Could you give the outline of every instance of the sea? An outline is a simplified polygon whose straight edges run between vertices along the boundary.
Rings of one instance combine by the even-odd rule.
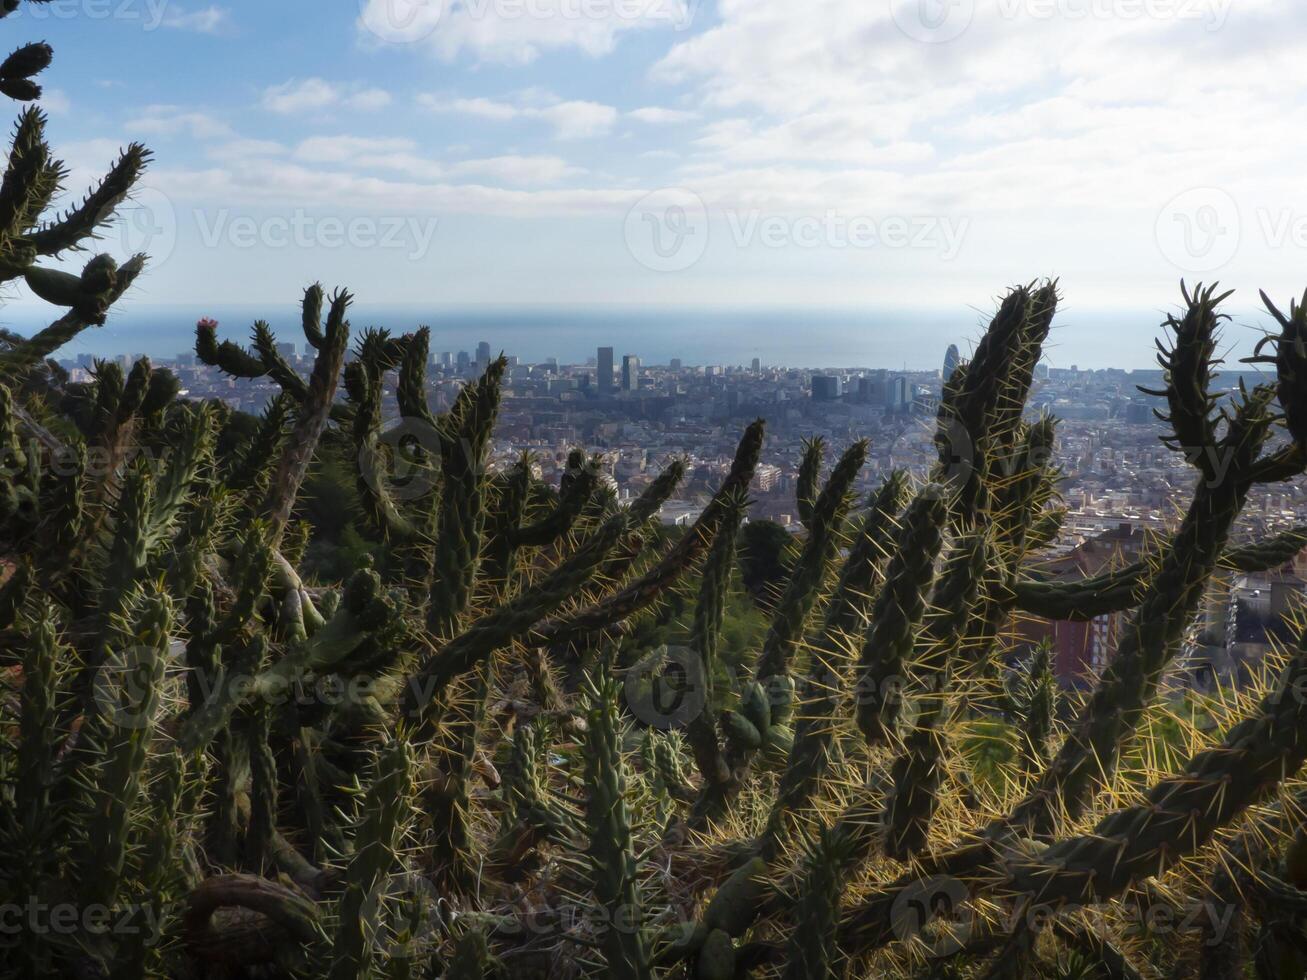
[[[375,325],[402,334],[424,324],[432,330],[431,350],[474,353],[480,341],[530,364],[552,357],[565,364],[586,364],[600,346],[613,346],[616,359],[634,353],[645,364],[666,364],[675,357],[687,365],[747,365],[756,357],[766,366],[817,369],[883,368],[912,371],[939,368],[949,345],[956,343],[966,358],[989,318],[978,309],[911,310],[586,308],[429,308],[357,305],[349,312],[353,330]],[[258,308],[219,303],[197,304],[186,308],[131,305],[112,312],[106,326],[88,329],[55,355],[73,361],[80,353],[99,357],[133,353],[166,360],[193,350],[194,324],[202,316],[219,320],[219,338],[245,342],[255,319],[267,320],[282,341],[304,347],[298,308],[291,305]],[[1156,369],[1154,339],[1163,336],[1160,311],[1141,309],[1138,313],[1073,311],[1060,313],[1044,353],[1050,367]],[[1222,350],[1230,364],[1249,354],[1266,326],[1264,317],[1236,315],[1224,328]],[[55,308],[23,305],[0,306],[0,325],[27,336],[49,323]]]

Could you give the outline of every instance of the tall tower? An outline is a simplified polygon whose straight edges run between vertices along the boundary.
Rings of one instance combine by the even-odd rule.
[[[639,383],[640,363],[639,356],[629,354],[622,357],[622,387],[624,391],[638,391]]]
[[[947,350],[944,361],[942,379],[947,383],[961,362],[960,354],[956,344],[950,344]]]
[[[614,386],[614,349],[610,347],[599,347],[597,361],[597,385],[600,395],[612,393]]]
[[[476,358],[478,366],[483,368],[489,365],[491,354],[490,343],[483,341],[478,343],[476,350]]]

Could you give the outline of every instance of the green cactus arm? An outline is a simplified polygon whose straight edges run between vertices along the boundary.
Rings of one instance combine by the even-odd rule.
[[[70,651],[59,641],[55,609],[43,602],[24,630],[23,683],[20,694],[18,740],[14,774],[13,811],[5,820],[6,825],[12,821],[15,840],[6,843],[6,851],[14,865],[11,869],[22,891],[16,890],[14,894],[33,894],[53,855],[51,841],[59,820],[51,820],[50,790],[60,747],[64,739],[58,715],[58,692],[59,666]]]
[[[516,597],[485,615],[462,633],[425,657],[407,681],[402,700],[403,716],[421,729],[431,723],[429,709],[433,701],[452,680],[523,635],[573,595],[593,574],[627,529],[626,515],[622,514],[610,520],[566,561]]]
[[[727,502],[722,522],[714,538],[701,573],[700,586],[690,634],[691,649],[698,655],[703,685],[703,708],[688,721],[686,735],[703,781],[703,793],[709,794],[729,780],[730,774],[719,742],[714,693],[714,673],[717,666],[717,654],[740,526],[747,506],[747,495],[741,490]]]
[[[1131,962],[1123,950],[1107,937],[1086,927],[1054,919],[1052,926],[1054,932],[1061,941],[1078,952],[1092,963],[1104,980],[1143,980],[1143,976]]]
[[[1307,637],[1302,636],[1275,687],[1252,714],[1231,729],[1220,745],[1197,753],[1181,771],[1156,783],[1140,805],[1115,811],[1098,822],[1091,833],[1062,840],[1033,857],[1018,856],[1006,862],[999,894],[1024,897],[1039,905],[1053,908],[1106,901],[1119,895],[1133,882],[1154,876],[1205,845],[1221,829],[1297,772],[1307,758],[1307,702],[1300,695],[1307,678]]]
[[[826,448],[824,439],[820,437],[803,440],[803,450],[797,477],[796,502],[800,520],[806,527],[811,525],[813,509],[817,496],[821,468]]]
[[[183,857],[180,845],[181,825],[187,818],[185,792],[187,765],[180,753],[173,751],[165,754],[159,764],[159,771],[150,785],[150,820],[146,828],[139,828],[137,834],[144,838],[140,845],[142,851],[140,884],[137,900],[148,906],[161,924],[171,913],[169,898],[175,894],[172,886],[181,876],[179,868]],[[114,952],[112,974],[115,980],[155,975],[165,970],[164,949],[153,943],[147,930],[137,929],[125,935]]]
[[[257,876],[245,874],[224,874],[208,877],[188,894],[182,918],[182,935],[188,950],[200,959],[239,966],[271,959],[273,950],[266,947],[287,941],[302,947],[313,947],[324,940],[318,907],[314,902],[287,886]],[[224,908],[246,909],[267,917],[277,929],[273,937],[253,935],[246,930],[237,931],[241,941],[235,944],[226,930],[214,927],[214,914]],[[263,940],[257,944],[265,948],[250,948],[251,940]]]
[[[1030,327],[1031,288],[1019,285],[1003,297],[970,362],[946,387],[938,414],[936,442],[941,460],[933,478],[937,481],[948,480],[956,485],[956,494],[951,502],[952,524],[959,525],[970,523],[981,506],[985,491],[984,479],[989,471],[991,456],[998,447],[991,444],[990,431],[1010,382],[1012,367],[1021,362]]]
[[[596,464],[587,462],[583,452],[570,454],[556,506],[546,515],[531,525],[519,528],[513,534],[514,542],[520,547],[544,547],[556,541],[570,530],[598,485],[598,468]]]
[[[532,486],[532,456],[529,451],[522,453],[512,467],[492,478],[483,572],[487,584],[500,596],[506,596],[515,591],[519,572],[518,549],[513,533],[523,522]]]
[[[251,776],[249,793],[250,814],[245,837],[246,859],[251,867],[262,868],[271,863],[272,846],[276,828],[279,794],[276,759],[271,746],[273,710],[267,700],[254,700],[244,719],[244,732],[248,762]]]
[[[379,928],[379,922],[364,923],[365,907],[378,901],[375,893],[387,872],[395,865],[404,829],[410,817],[412,786],[412,762],[406,741],[396,740],[382,750],[378,758],[377,773],[367,792],[364,807],[365,819],[355,838],[355,850],[346,870],[346,886],[339,905],[328,980],[352,980],[370,975],[372,952],[369,932]]]
[[[287,363],[276,347],[276,340],[267,321],[258,320],[252,327],[252,347],[264,365],[266,375],[275,382],[298,402],[304,402],[308,396],[308,387],[304,381]]]
[[[477,893],[479,861],[471,824],[472,818],[471,782],[479,729],[483,725],[491,678],[491,665],[483,659],[441,694],[441,702],[432,714],[438,717],[430,749],[434,761],[432,778],[422,794],[423,808],[431,823],[429,860],[435,885],[443,895],[470,897]]]
[[[322,328],[322,313],[326,296],[322,283],[314,283],[305,289],[301,304],[301,319],[303,332],[309,345],[319,351],[323,348],[326,338]]]
[[[794,926],[789,937],[783,980],[825,980],[836,972],[834,966],[840,956],[837,943],[841,900],[848,871],[849,847],[847,841],[838,834],[824,831],[816,842],[808,846],[804,859],[804,872],[794,912]]]
[[[1163,369],[1166,386],[1162,391],[1141,390],[1148,394],[1167,397],[1170,415],[1157,414],[1170,425],[1173,433],[1162,441],[1171,448],[1183,452],[1208,480],[1218,479],[1217,462],[1206,449],[1216,444],[1214,412],[1216,398],[1209,391],[1220,361],[1216,354],[1219,326],[1227,317],[1216,309],[1231,293],[1217,295],[1215,283],[1205,289],[1201,283],[1192,292],[1182,283],[1182,293],[1186,309],[1182,317],[1169,316],[1164,326],[1173,333],[1173,342],[1170,348],[1158,341],[1158,361]]]
[[[1292,444],[1261,462],[1257,476],[1257,482],[1283,481],[1299,475],[1307,464],[1307,292],[1301,301],[1291,300],[1288,315],[1279,310],[1263,290],[1260,295],[1264,305],[1281,327],[1280,335],[1268,335],[1259,342],[1252,357],[1244,359],[1249,363],[1272,363],[1276,370],[1277,399],[1283,414],[1284,424],[1293,440]],[[1274,355],[1269,357],[1260,353],[1267,343],[1273,347]]]
[[[329,416],[349,336],[349,324],[345,317],[353,297],[347,292],[339,291],[333,296],[327,322],[325,342],[315,361],[308,388],[308,395],[301,406],[299,418],[290,438],[285,445],[269,487],[265,508],[274,545],[280,538],[290,518],[294,503]]]
[[[143,774],[157,708],[173,613],[169,599],[155,593],[141,601],[127,637],[131,643],[122,653],[122,660],[113,662],[114,671],[123,670],[118,684],[110,677],[101,685],[98,700],[112,703],[112,711],[101,705],[95,733],[103,736],[103,766],[95,770],[86,844],[78,862],[83,899],[88,903],[97,902],[112,906],[118,894],[126,862],[131,826],[131,810],[144,789]],[[100,667],[101,674],[109,669],[108,665]],[[82,735],[90,734],[84,723]],[[86,751],[95,751],[97,746],[88,746]]]
[[[278,457],[287,434],[287,424],[291,416],[295,402],[283,391],[268,401],[259,417],[259,424],[254,434],[231,463],[231,467],[225,474],[225,484],[233,490],[244,491],[260,487],[260,482],[266,473],[270,461]]]
[[[1050,508],[1035,517],[1027,534],[1029,551],[1034,552],[1046,548],[1059,539],[1067,513],[1066,508]]]
[[[1230,454],[1228,478],[1216,483],[1200,478],[1191,506],[1137,613],[1124,632],[1117,654],[1104,672],[1094,692],[1051,766],[1013,813],[1016,823],[1043,833],[1050,829],[1056,813],[1064,811],[1073,817],[1082,813],[1095,786],[1113,770],[1118,751],[1135,727],[1201,598],[1249,490],[1246,477],[1269,433],[1268,404],[1274,392],[1262,387],[1243,399],[1219,447]]]
[[[890,688],[901,685],[905,666],[912,656],[915,628],[925,614],[925,596],[934,578],[934,564],[943,544],[942,528],[948,512],[945,494],[940,486],[932,484],[920,491],[906,512],[886,574],[886,581],[875,604],[872,624],[861,648],[855,693],[857,724],[870,744],[880,744],[888,738],[897,720],[899,706],[896,691]]]
[[[890,553],[899,513],[909,502],[907,475],[904,470],[893,470],[882,482],[869,498],[868,507],[825,613],[821,629],[822,636],[830,640],[855,631],[872,604],[883,564]]]
[[[993,448],[990,455],[996,461],[1018,454],[1020,449],[1018,436],[1034,379],[1034,373],[1057,311],[1059,300],[1058,284],[1055,280],[1028,287],[1028,298],[1024,325],[1020,339],[1006,368],[986,436]]]
[[[707,549],[721,522],[730,495],[748,487],[752,480],[762,446],[764,427],[759,419],[749,426],[740,443],[729,474],[716,494],[691,528],[657,564],[638,579],[582,611],[536,626],[533,639],[543,645],[561,643],[608,627],[627,618],[657,599],[670,584],[678,579]]]
[[[846,644],[859,628],[871,603],[884,557],[890,553],[898,513],[907,502],[907,477],[903,471],[893,471],[872,495],[869,509],[827,608],[820,632],[812,641],[808,667],[799,694],[794,739],[761,842],[764,853],[774,853],[781,843],[788,815],[803,811],[828,767],[835,732],[829,720],[835,715],[845,672]]]
[[[36,107],[27,107],[21,113],[15,126],[8,163],[0,187],[0,238],[7,244],[6,252],[13,252],[14,241],[31,229],[59,189],[64,175],[62,165],[51,159],[50,149],[45,137],[46,115]],[[29,246],[12,255],[6,265],[15,264],[18,268],[5,268],[4,278],[9,279],[21,273],[21,266],[35,258],[36,250]]]
[[[1012,607],[1049,619],[1082,621],[1135,607],[1141,599],[1141,591],[1157,556],[1130,563],[1116,570],[1080,580],[1049,582],[1019,577],[1010,586]],[[1222,554],[1218,567],[1245,572],[1267,571],[1286,564],[1307,545],[1307,528],[1296,527],[1264,540],[1229,548]],[[1169,541],[1158,550],[1163,554],[1170,546]]]
[[[729,795],[743,780],[758,748],[773,742],[790,717],[795,686],[788,672],[828,568],[839,546],[839,535],[850,501],[850,490],[865,461],[869,445],[862,440],[851,445],[838,462],[809,513],[809,536],[776,610],[754,670],[755,689],[767,703],[754,711],[755,716],[743,724],[726,715],[727,761],[733,773],[730,785],[704,787],[713,799],[710,809],[719,811]],[[756,729],[760,745],[748,744]],[[792,744],[784,744],[781,751],[787,756],[792,750]]]
[[[916,721],[892,767],[884,817],[884,848],[887,856],[901,861],[925,847],[928,828],[938,801],[938,790],[944,774],[944,735],[937,725],[945,713],[949,692],[950,662],[964,634],[992,556],[988,537],[982,531],[961,541],[950,555],[933,590],[918,649],[917,662],[918,683],[921,690]]]
[[[372,526],[388,540],[411,542],[417,537],[418,529],[404,513],[390,491],[386,469],[386,460],[379,433],[381,422],[381,376],[368,369],[363,361],[357,361],[345,367],[345,387],[354,410],[352,429],[355,446],[357,450],[355,486]]]
[[[197,322],[195,348],[197,358],[201,363],[218,368],[232,377],[250,379],[264,377],[268,371],[262,360],[231,341],[218,342],[216,336],[217,322],[209,319],[202,319]]]
[[[97,185],[78,206],[67,211],[52,222],[24,234],[23,239],[36,250],[38,255],[59,256],[62,252],[81,249],[87,241],[98,237],[97,233],[110,223],[118,208],[124,202],[147,168],[153,154],[141,144],[131,142]]]
[[[815,499],[808,518],[809,535],[783,596],[778,604],[755,669],[755,678],[761,681],[787,671],[828,567],[839,545],[839,532],[848,509],[851,488],[866,459],[869,446],[865,440],[853,443],[845,452],[832,472],[819,497]]]
[[[674,458],[629,507],[628,512],[632,527],[637,528],[656,515],[682,482],[685,474],[685,461]]]
[[[69,342],[88,327],[102,324],[108,308],[122,296],[145,267],[145,256],[138,254],[118,268],[115,286],[99,297],[94,298],[93,306],[87,307],[85,298],[79,298],[78,304],[50,325],[16,346],[0,354],[0,377],[12,377],[43,361],[51,354]]]
[[[469,607],[478,574],[483,538],[486,457],[501,398],[501,382],[508,361],[502,356],[491,362],[481,379],[463,387],[450,410],[437,427],[441,444],[442,491],[438,507],[436,540],[427,610],[427,629],[440,638],[456,633],[457,623]]]
[[[332,618],[312,635],[296,643],[275,663],[251,677],[220,668],[209,684],[210,692],[198,710],[185,720],[178,733],[178,743],[189,752],[204,746],[224,728],[236,710],[256,697],[271,700],[284,698],[293,685],[311,674],[332,673],[372,636],[389,633],[395,622],[395,609],[381,592],[380,580],[373,571],[360,571],[350,580],[344,600]],[[266,545],[256,547],[241,591],[243,596],[260,597],[259,583],[265,581],[271,557]],[[252,613],[254,598],[238,601],[214,635],[231,640],[242,627],[247,610]]]
[[[430,329],[422,326],[405,340],[405,347],[398,371],[398,382],[396,388],[396,398],[401,415],[406,419],[417,421],[434,429],[436,421],[429,408],[425,390],[426,372],[429,350]]]
[[[619,980],[651,980],[650,954],[643,934],[642,909],[627,801],[626,775],[620,749],[617,681],[605,671],[589,676],[585,764],[585,780],[588,791],[586,813],[589,836],[590,876],[595,897],[608,913],[608,925],[599,938],[609,976]]]
[[[210,462],[215,432],[211,410],[206,407],[201,407],[183,422],[174,450],[170,455],[167,467],[157,482],[150,508],[144,536],[147,557],[155,555],[171,538],[184,508],[194,493],[203,468]]]

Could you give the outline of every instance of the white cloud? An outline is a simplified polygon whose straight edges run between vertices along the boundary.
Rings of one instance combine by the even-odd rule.
[[[359,34],[364,43],[422,43],[446,62],[467,55],[476,61],[515,65],[527,65],[548,52],[577,50],[594,58],[610,54],[623,33],[648,30],[684,30],[692,24],[699,0],[447,0],[368,0],[357,23]]]
[[[304,140],[294,149],[293,157],[303,163],[339,165],[352,170],[390,172],[425,180],[451,180],[461,178],[488,178],[497,182],[520,186],[550,184],[587,172],[558,157],[550,155],[507,155],[442,163],[421,155],[415,142],[406,138],[372,139],[342,135],[329,137],[315,137]]]
[[[145,135],[154,134],[166,136],[185,134],[195,139],[229,139],[235,134],[226,123],[204,112],[190,111],[167,105],[146,106],[140,116],[126,122],[127,131],[135,135]]]
[[[633,110],[627,113],[629,117],[637,121],[656,125],[682,123],[698,118],[698,113],[690,111],[673,109],[662,107],[650,106]]]
[[[170,2],[161,21],[162,27],[207,34],[217,34],[229,29],[231,22],[230,13],[227,9],[213,6],[189,12]]]
[[[319,77],[311,77],[304,79],[294,79],[265,89],[262,98],[262,106],[269,111],[281,114],[291,114],[322,109],[337,105],[359,110],[374,110],[385,107],[391,100],[389,93],[379,88],[362,89],[334,84]]]
[[[450,174],[488,177],[502,183],[523,186],[555,183],[564,179],[585,174],[585,169],[571,165],[559,157],[544,155],[521,156],[517,155],[507,155],[490,158],[466,160],[449,167]]]
[[[61,115],[67,113],[71,107],[70,99],[62,89],[44,89],[39,104],[41,108],[51,115]]]
[[[551,124],[555,138],[567,140],[603,136],[611,130],[620,115],[614,107],[595,102],[579,100],[561,101],[546,93],[530,92],[521,95],[516,103],[498,101],[482,98],[461,98],[445,99],[425,94],[418,97],[418,103],[433,111],[466,114],[497,121],[506,121],[519,118],[536,119]]]
[[[376,88],[369,88],[349,96],[344,100],[344,104],[351,108],[366,111],[381,109],[389,105],[392,99],[389,93],[384,90]]]

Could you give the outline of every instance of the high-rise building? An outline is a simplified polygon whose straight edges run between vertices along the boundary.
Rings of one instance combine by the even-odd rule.
[[[955,344],[950,344],[947,350],[943,365],[942,378],[946,382],[951,378],[961,361],[959,349]]]
[[[599,347],[597,362],[597,389],[601,395],[611,393],[614,386],[614,349],[610,347]]]
[[[471,357],[467,351],[459,351],[457,354],[457,370],[459,374],[467,374],[471,363]]]
[[[622,357],[622,390],[627,391],[636,391],[639,387],[640,365],[639,356],[629,354]]]
[[[837,376],[829,375],[813,375],[811,381],[811,389],[813,401],[834,401],[839,399],[841,392],[840,380]]]
[[[908,379],[900,375],[890,379],[888,386],[886,398],[886,408],[891,411],[904,411],[910,402],[911,392]]]
[[[761,360],[757,357],[753,357],[751,364],[751,370],[754,375],[761,375]]]
[[[476,358],[478,365],[488,365],[490,361],[491,353],[490,343],[483,341],[477,344],[476,353]]]
[[[451,368],[454,364],[453,352],[446,351],[439,354],[439,363],[442,368]]]
[[[296,344],[292,342],[278,342],[276,345],[276,351],[284,358],[295,360],[297,353]]]
[[[683,363],[681,358],[671,358],[669,364],[669,368],[672,373],[680,372],[683,368]]]

